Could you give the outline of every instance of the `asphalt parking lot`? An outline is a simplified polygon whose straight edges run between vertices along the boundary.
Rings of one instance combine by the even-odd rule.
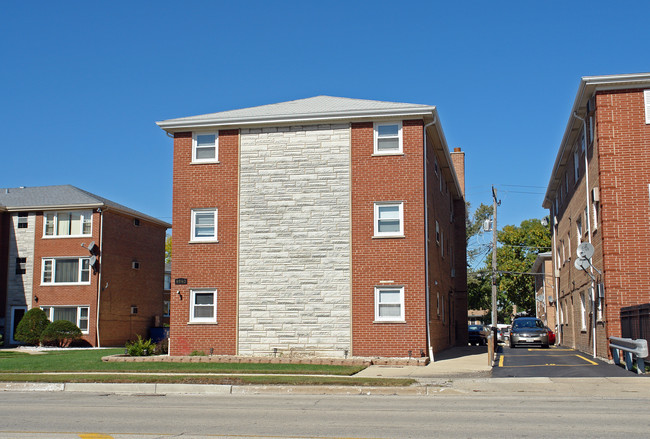
[[[636,374],[625,370],[621,367],[595,359],[590,355],[570,348],[555,346],[545,349],[535,347],[525,348],[511,348],[507,346],[500,346],[497,355],[497,362],[492,371],[492,377],[498,378],[515,377],[623,377],[636,376]]]

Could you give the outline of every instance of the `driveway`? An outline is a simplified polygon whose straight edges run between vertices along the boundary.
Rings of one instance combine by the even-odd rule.
[[[513,377],[631,377],[637,375],[618,366],[595,359],[590,355],[570,348],[553,346],[549,349],[533,348],[510,348],[502,345],[499,350],[496,364],[492,371],[492,377],[498,378]]]

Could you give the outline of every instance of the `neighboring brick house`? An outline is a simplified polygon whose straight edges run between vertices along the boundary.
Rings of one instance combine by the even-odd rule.
[[[543,205],[550,210],[552,221],[555,294],[559,308],[560,343],[605,358],[609,357],[608,336],[621,336],[620,308],[650,302],[650,261],[646,255],[650,244],[650,229],[647,222],[650,217],[649,192],[650,186],[650,74],[582,77],[553,169]],[[594,270],[595,283],[583,270],[575,269],[576,249],[581,242],[589,242],[596,248],[591,263],[601,274]]]
[[[464,152],[449,153],[435,107],[429,106],[320,96],[289,102],[158,122],[159,126],[174,136],[173,199],[173,249],[170,354],[188,354],[194,351],[233,355],[388,356],[392,357],[423,356],[467,340],[464,174]]]
[[[84,341],[93,346],[119,346],[139,335],[146,336],[148,329],[161,319],[163,308],[164,238],[169,224],[72,186],[65,185],[40,187],[0,189],[0,307],[5,343],[14,344],[14,331],[24,312],[33,307],[41,307],[52,320],[70,320],[82,329]],[[99,324],[97,318],[99,308]]]
[[[552,260],[552,252],[545,252],[538,255],[530,271],[535,274],[535,294],[536,316],[542,320],[550,328],[557,333],[556,320],[556,313],[557,309],[555,305],[555,300],[553,292],[554,281],[553,277]]]

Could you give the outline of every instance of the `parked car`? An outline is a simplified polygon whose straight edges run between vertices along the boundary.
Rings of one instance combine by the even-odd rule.
[[[532,317],[521,317],[514,320],[510,333],[510,347],[514,348],[519,345],[539,345],[544,348],[549,348],[549,338],[548,329],[540,319]]]
[[[469,344],[484,345],[487,343],[487,332],[486,328],[482,325],[478,324],[468,325]]]
[[[549,345],[555,345],[556,341],[556,336],[554,332],[548,327],[546,327],[548,333],[549,341]]]

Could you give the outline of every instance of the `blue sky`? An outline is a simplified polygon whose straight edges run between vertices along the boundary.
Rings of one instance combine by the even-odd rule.
[[[154,121],[323,95],[436,105],[450,148],[461,147],[466,153],[466,195],[473,207],[491,202],[491,185],[496,185],[501,201],[499,226],[546,215],[540,205],[581,76],[650,71],[648,20],[650,1],[550,1],[306,2],[139,1],[88,2],[4,1],[0,4],[0,70],[2,137],[0,187],[70,184],[171,222],[172,184],[172,142]]]

